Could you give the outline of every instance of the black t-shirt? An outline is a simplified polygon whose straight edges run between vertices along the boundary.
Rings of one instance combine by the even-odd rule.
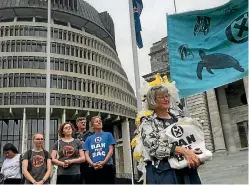
[[[74,136],[75,139],[79,139],[81,141],[85,142],[88,136],[94,135],[93,134],[93,133],[89,131],[86,131],[82,133],[78,132],[75,133]]]

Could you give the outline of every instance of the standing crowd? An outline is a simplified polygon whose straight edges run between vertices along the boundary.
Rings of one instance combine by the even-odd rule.
[[[7,143],[3,148],[3,152],[6,158],[3,163],[1,170],[4,180],[4,184],[47,184],[51,183],[62,184],[114,184],[115,178],[115,171],[112,158],[115,142],[115,140],[110,132],[103,132],[102,128],[103,128],[102,122],[100,117],[96,116],[91,118],[91,125],[94,132],[86,131],[86,118],[82,117],[77,119],[76,122],[78,128],[77,132],[71,123],[67,122],[60,125],[58,131],[59,138],[54,145],[51,154],[43,148],[44,144],[44,135],[41,133],[34,134],[32,138],[33,144],[33,148],[27,151],[23,154],[19,154],[17,149],[12,143]],[[56,181],[52,183],[53,177],[56,177]]]

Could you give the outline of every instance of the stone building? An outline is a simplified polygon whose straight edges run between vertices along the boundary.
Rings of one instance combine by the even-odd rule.
[[[206,147],[215,152],[223,151],[234,152],[244,148],[248,147],[248,108],[247,97],[248,81],[246,77],[245,79],[234,82],[218,88],[207,91],[184,99],[182,102],[192,117],[198,117],[204,121],[203,127],[205,134]],[[150,50],[152,73],[143,76],[146,81],[151,81],[156,73],[160,73],[164,75],[170,76],[167,42],[167,38],[162,38],[161,41],[154,43]]]
[[[90,121],[91,116],[100,115],[103,121],[105,131],[111,131],[118,143],[115,148],[115,163],[118,174],[131,174],[131,163],[129,151],[122,148],[129,148],[129,122],[132,126],[136,115],[136,100],[134,92],[123,69],[116,50],[113,20],[107,12],[100,13],[83,0],[52,0],[51,41],[51,112],[50,133],[45,133],[46,72],[47,0],[0,0],[0,7],[0,129],[0,167],[3,160],[2,149],[5,143],[10,142],[14,143],[18,150],[23,152],[31,148],[31,135],[37,132],[42,132],[50,135],[50,151],[57,138],[58,125],[67,121],[74,123],[77,117],[84,116]]]

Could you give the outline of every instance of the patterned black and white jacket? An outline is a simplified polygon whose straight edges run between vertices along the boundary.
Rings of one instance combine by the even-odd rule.
[[[161,135],[161,131],[162,131],[172,124],[176,122],[177,122],[178,119],[174,115],[170,113],[171,117],[170,119],[166,119],[160,118],[154,113],[153,115],[147,117],[143,117],[141,120],[141,124],[139,130],[140,130],[141,138],[146,154],[144,160],[145,162],[152,161],[152,164],[156,167],[159,165],[160,161],[165,160],[170,157],[173,157],[174,155],[175,150],[175,146],[171,144],[170,145],[166,139]]]

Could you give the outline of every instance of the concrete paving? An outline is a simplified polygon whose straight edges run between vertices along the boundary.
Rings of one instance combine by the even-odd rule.
[[[214,154],[212,161],[209,161],[199,168],[199,174],[201,178],[202,183],[205,184],[248,184],[248,150],[244,150],[246,151],[242,151],[232,154]]]

